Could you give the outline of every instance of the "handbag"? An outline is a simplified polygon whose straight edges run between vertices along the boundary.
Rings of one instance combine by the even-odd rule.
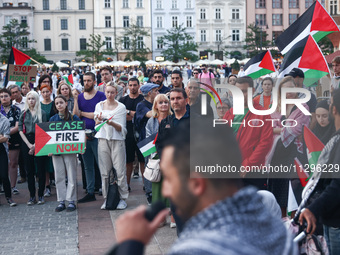
[[[118,183],[116,171],[113,167],[112,170],[113,171],[110,171],[108,181],[108,188],[106,202],[106,207],[104,207],[108,210],[115,210],[117,207],[120,201],[120,195],[118,189]],[[111,181],[111,172],[113,173],[113,177],[114,175],[112,182]]]
[[[149,159],[149,160],[145,168],[144,175],[144,177],[148,180],[152,182],[160,182],[161,178],[160,165],[160,159]]]

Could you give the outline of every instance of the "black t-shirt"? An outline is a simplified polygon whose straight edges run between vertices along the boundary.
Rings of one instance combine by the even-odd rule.
[[[145,98],[140,94],[137,98],[132,99],[129,95],[123,97],[118,101],[124,104],[127,110],[134,111],[136,111],[136,107],[138,103],[142,101]],[[133,125],[132,121],[127,121],[127,137],[133,137]]]

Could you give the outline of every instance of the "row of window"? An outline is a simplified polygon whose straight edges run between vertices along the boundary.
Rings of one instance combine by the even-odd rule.
[[[185,7],[186,9],[190,9],[193,8],[192,1],[193,0],[186,0],[185,3]],[[157,0],[156,3],[156,9],[163,9],[163,0]],[[171,4],[171,8],[174,9],[178,9],[178,0],[172,0]]]
[[[237,42],[240,41],[240,30],[236,29],[235,29],[231,31],[231,39],[233,42]],[[206,42],[207,40],[207,30],[200,30],[200,42]],[[215,30],[215,41],[218,42],[222,41],[222,30]]]
[[[256,0],[255,3],[255,7],[258,8],[266,8],[267,5],[266,0]],[[283,0],[269,0],[272,1],[272,8],[282,8],[282,6]],[[289,0],[289,4],[288,2],[289,8],[299,8],[299,0]],[[313,3],[316,0],[305,0],[305,7],[306,9],[310,7]],[[324,4],[324,0],[322,2],[323,6]]]
[[[266,26],[267,24],[266,18],[266,14],[256,14],[255,17],[255,24],[259,26]],[[282,26],[283,24],[283,14],[272,14],[272,25],[275,26]],[[299,16],[299,14],[289,14],[289,25],[291,25]]]
[[[69,39],[67,38],[62,38],[61,41],[61,50],[64,51],[68,51],[69,49]],[[51,43],[51,39],[44,39],[44,51],[51,51],[52,49]],[[80,50],[86,50],[86,38],[81,38],[80,41]]]
[[[238,9],[232,9],[232,19],[239,19],[240,17],[240,10]],[[201,8],[200,11],[200,19],[204,20],[207,19],[207,9],[203,8]],[[223,19],[222,18],[221,14],[221,10],[220,8],[216,8],[215,11],[215,17],[213,17],[217,20]]]
[[[112,19],[111,16],[105,16],[105,26],[106,28],[110,28],[112,25],[112,21],[111,23]],[[123,27],[129,27],[130,25],[130,20],[129,16],[123,16]],[[142,27],[144,26],[143,17],[144,16],[137,16],[136,25],[140,27]]]
[[[68,30],[68,20],[66,19],[61,19],[60,22],[60,26],[61,30]],[[86,19],[79,19],[79,30],[86,30]],[[51,27],[50,20],[43,20],[43,30],[51,30]]]
[[[43,2],[43,10],[49,10],[50,8],[50,0],[42,0]],[[60,0],[60,9],[63,10],[67,10],[67,0]],[[85,0],[78,0],[78,4],[79,10],[85,10]],[[113,1],[111,0],[104,0],[104,8],[111,8],[112,6],[111,2]],[[130,7],[129,2],[129,0],[123,0],[122,8],[128,8]],[[143,8],[143,0],[136,0],[136,7],[139,8]],[[176,1],[177,3],[177,0]]]
[[[137,0],[136,3],[136,7],[139,8],[143,8],[143,0]],[[123,6],[121,7],[125,8],[129,8],[130,4],[129,6],[129,0],[123,0]],[[111,6],[111,2],[110,0],[106,0],[104,4],[106,8],[110,8]],[[108,7],[106,6],[109,5]]]
[[[11,17],[13,16],[5,16],[5,25],[8,25],[13,18]],[[19,16],[21,17],[20,22],[23,23],[27,24],[27,16]]]

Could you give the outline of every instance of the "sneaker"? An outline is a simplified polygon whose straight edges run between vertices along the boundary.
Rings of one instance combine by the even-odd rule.
[[[56,207],[55,212],[60,212],[66,209],[65,203],[58,203],[60,204]]]
[[[29,201],[28,200],[27,205],[33,205],[37,203],[37,202],[35,197],[31,197]]]
[[[104,202],[101,207],[100,209],[102,210],[106,210],[106,200],[104,200]]]
[[[50,183],[50,185],[55,187],[56,186],[55,181],[56,180],[51,180]]]
[[[83,198],[78,200],[78,203],[84,203],[93,201],[97,200],[96,199],[94,194],[87,193],[89,194],[86,194]]]
[[[66,210],[67,212],[71,212],[76,210],[76,204],[75,206],[74,202],[69,202],[68,206]]]
[[[123,210],[127,208],[127,205],[125,201],[124,200],[120,200],[120,201],[117,207],[117,210]]]
[[[45,197],[38,197],[38,205],[44,204],[45,203],[44,198]]]
[[[44,197],[50,197],[51,195],[51,190],[48,188],[45,189]]]
[[[170,224],[170,228],[176,228],[177,227],[176,224],[177,223],[171,222]]]
[[[133,174],[133,178],[136,179],[140,178],[139,177],[139,172],[138,174],[137,172]]]
[[[12,194],[17,195],[19,194],[19,192],[17,188],[15,187],[13,187],[12,190]]]
[[[150,206],[152,203],[152,195],[148,195],[147,198],[147,204]]]
[[[10,207],[13,207],[17,205],[11,198],[6,198],[7,201]]]

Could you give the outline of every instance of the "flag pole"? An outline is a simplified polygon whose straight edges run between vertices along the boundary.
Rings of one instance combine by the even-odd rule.
[[[29,59],[35,62],[39,65],[41,66],[44,65],[40,63],[32,58]]]

